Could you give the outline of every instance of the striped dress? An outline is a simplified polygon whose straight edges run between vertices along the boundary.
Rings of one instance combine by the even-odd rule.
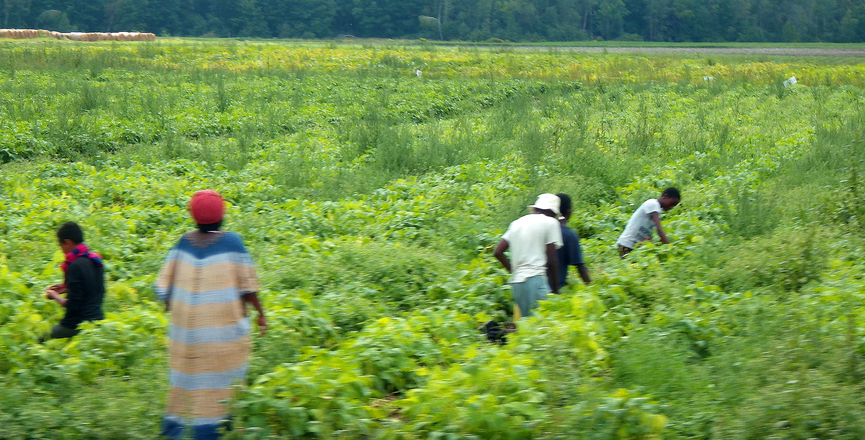
[[[156,292],[161,300],[169,303],[171,315],[169,358],[170,368],[170,389],[166,415],[163,425],[163,435],[173,438],[181,438],[189,428],[196,439],[218,438],[217,430],[229,414],[225,401],[233,397],[232,386],[243,381],[247,372],[250,349],[250,323],[241,295],[259,291],[259,285],[251,259],[238,235],[230,232],[218,232],[202,233],[197,231],[185,234],[169,253],[156,281]]]

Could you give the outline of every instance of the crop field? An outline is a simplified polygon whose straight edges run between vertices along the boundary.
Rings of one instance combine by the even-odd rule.
[[[358,439],[865,439],[865,65],[856,59],[600,53],[372,43],[366,44],[180,41],[146,43],[0,43],[0,435],[0,439],[155,439],[168,393],[166,315],[151,286],[167,251],[193,226],[185,205],[196,189],[215,188],[230,202],[225,228],[241,235],[258,269],[270,332],[255,339],[247,384],[237,386],[230,439],[331,438]],[[541,192],[568,192],[575,202],[571,227],[578,232],[593,283],[585,286],[571,268],[569,288],[541,306],[537,317],[521,320],[505,346],[489,344],[475,328],[490,319],[507,320],[513,313],[506,273],[491,254],[502,233]],[[70,340],[36,341],[63,313],[42,291],[62,278],[55,228],[71,219],[83,225],[87,243],[106,260],[106,318]],[[683,203],[661,217],[671,245],[646,244],[621,261],[614,244],[634,208],[670,185],[682,190]],[[783,85],[794,74],[799,84]]]

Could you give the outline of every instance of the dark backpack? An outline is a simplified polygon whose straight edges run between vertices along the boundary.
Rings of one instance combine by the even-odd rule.
[[[484,334],[489,342],[500,345],[504,345],[507,341],[506,338],[508,333],[513,333],[517,330],[515,324],[511,322],[504,322],[498,323],[491,320],[477,328],[479,331]]]

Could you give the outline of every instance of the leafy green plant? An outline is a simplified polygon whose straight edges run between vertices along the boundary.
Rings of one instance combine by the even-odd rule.
[[[457,438],[464,435],[475,435],[493,439],[516,439],[532,437],[538,425],[548,417],[544,407],[546,399],[542,376],[534,367],[533,362],[525,356],[511,354],[502,350],[492,350],[478,351],[467,351],[465,364],[444,368],[438,367],[428,370],[429,378],[425,387],[408,391],[406,398],[398,402],[410,431],[427,438]]]
[[[261,376],[247,389],[243,391],[240,398],[234,405],[234,412],[240,425],[247,431],[261,430],[266,434],[329,438],[335,433],[344,433],[352,435],[367,435],[377,425],[374,419],[382,416],[378,410],[368,404],[369,399],[377,396],[373,386],[373,378],[362,374],[360,365],[321,350],[308,350],[306,359],[296,363],[277,366],[273,371]]]
[[[857,391],[863,376],[862,242],[862,65],[826,60],[713,57],[711,64],[694,57],[407,45],[400,43],[166,40],[155,44],[4,44],[0,49],[5,81],[0,82],[0,272],[0,416],[4,438],[152,438],[158,430],[167,391],[166,315],[151,286],[164,256],[183,233],[194,228],[185,206],[193,190],[215,188],[228,200],[225,228],[241,234],[257,268],[269,327],[267,336],[254,333],[247,385],[238,385],[231,438],[703,438],[726,437],[856,438],[860,433]],[[575,204],[570,226],[579,232],[592,283],[584,287],[571,269],[569,289],[539,306],[537,317],[520,321],[507,346],[488,345],[476,327],[489,320],[506,321],[513,305],[508,276],[491,254],[506,228],[540,192],[570,192]],[[68,219],[81,223],[90,246],[105,257],[106,318],[69,340],[36,342],[64,312],[41,295],[45,287],[63,279],[54,229]],[[613,245],[636,207],[670,185],[682,189],[683,203],[660,217],[671,244],[642,243],[624,260]],[[795,72],[802,83],[779,94],[773,81]],[[407,70],[423,66],[422,79]]]

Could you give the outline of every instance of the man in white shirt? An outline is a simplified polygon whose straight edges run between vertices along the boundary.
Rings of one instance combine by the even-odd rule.
[[[555,194],[541,194],[534,205],[529,206],[532,213],[524,216],[512,222],[494,251],[494,255],[511,274],[509,281],[512,287],[515,304],[514,311],[514,322],[522,316],[532,316],[532,309],[537,308],[537,301],[546,299],[551,289],[548,279],[557,280],[556,250],[563,246],[560,224],[557,219],[560,214],[560,200]],[[506,258],[504,251],[511,249],[511,259]],[[553,283],[553,293],[558,294],[558,285]]]
[[[664,244],[670,244],[661,226],[659,214],[662,210],[667,211],[679,204],[681,196],[678,190],[673,187],[665,189],[660,198],[647,200],[638,208],[630,218],[623,232],[617,241],[617,245],[622,258],[633,250],[637,243],[651,239],[653,230],[657,229],[659,237]]]

